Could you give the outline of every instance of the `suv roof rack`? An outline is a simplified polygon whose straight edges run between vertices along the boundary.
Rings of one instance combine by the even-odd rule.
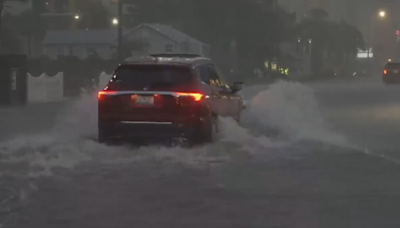
[[[157,58],[152,56],[132,56],[127,58],[122,62],[134,62],[149,61],[157,61]]]
[[[193,54],[173,54],[168,53],[164,54],[153,54],[141,56],[133,56],[126,58],[123,62],[123,64],[146,62],[155,62],[153,63],[159,62],[170,61],[174,62],[189,63],[196,61],[210,61],[210,59],[199,55]]]
[[[152,54],[149,56],[157,58],[159,57],[163,58],[162,57],[168,58],[169,57],[174,58],[172,57],[181,58],[198,58],[202,56],[195,54],[187,54],[181,53],[183,54],[175,53],[161,53],[159,54]]]

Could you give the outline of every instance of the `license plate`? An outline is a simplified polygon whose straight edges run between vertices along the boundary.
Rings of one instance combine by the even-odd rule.
[[[154,97],[152,96],[146,96],[132,95],[132,97],[131,97],[135,104],[140,105],[153,105],[154,103]]]
[[[393,73],[398,73],[400,71],[396,70],[393,70]]]

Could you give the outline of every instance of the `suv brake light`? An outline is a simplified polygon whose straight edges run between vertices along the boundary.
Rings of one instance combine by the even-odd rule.
[[[177,93],[178,97],[186,97],[191,98],[195,101],[197,102],[202,100],[204,97],[204,95],[200,93],[189,93],[179,92]]]
[[[197,102],[202,100],[205,96],[203,94],[199,93],[194,93],[180,92],[176,92],[177,97],[181,97],[192,98],[192,100]],[[118,91],[107,91],[103,90],[98,92],[98,99],[102,99],[107,96],[110,95],[112,95],[118,93]],[[156,93],[155,95],[157,95]]]
[[[116,93],[115,91],[107,91],[101,90],[103,91],[99,91],[98,94],[98,99],[100,100],[105,98],[103,97],[109,96],[107,95],[112,95]]]
[[[385,68],[383,71],[383,74],[387,74],[387,70]]]

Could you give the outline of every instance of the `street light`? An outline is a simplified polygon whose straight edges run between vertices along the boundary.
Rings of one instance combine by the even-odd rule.
[[[114,25],[118,25],[119,23],[118,18],[114,18],[112,21],[113,26]]]
[[[301,54],[300,49],[301,41],[301,37],[297,38],[297,56],[300,56]]]
[[[379,16],[382,18],[386,16],[386,12],[382,10],[380,11],[379,12]]]
[[[80,18],[80,16],[78,14],[73,17],[77,20],[81,19]]]

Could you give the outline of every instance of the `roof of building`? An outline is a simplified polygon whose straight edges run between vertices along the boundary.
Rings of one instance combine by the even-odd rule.
[[[155,24],[144,23],[136,27],[135,29],[139,28],[143,26],[146,26],[164,35],[177,42],[181,43],[189,41],[187,42],[206,44],[202,42],[178,30],[169,25]]]
[[[118,36],[118,32],[117,29],[109,29],[105,30],[51,30],[47,31],[46,35],[42,43],[47,45],[56,44],[110,44],[116,41]],[[134,31],[139,28],[145,26],[150,28],[175,41],[179,43],[187,42],[198,43],[204,44],[204,43],[176,29],[171,26],[158,24],[149,24],[145,23],[138,26],[133,29],[128,29],[124,31],[124,35]]]
[[[126,59],[125,60],[122,64],[123,65],[135,65],[140,64],[138,65],[147,64],[179,64],[188,65],[204,63],[213,61],[211,59],[199,56],[192,56],[183,54],[181,57],[180,54],[176,54],[174,57],[173,54],[170,56],[163,57],[163,55],[152,55],[146,56],[130,57]]]
[[[46,35],[42,43],[45,44],[109,44],[113,42],[113,41],[117,39],[117,34],[118,34],[116,29],[111,29],[109,30],[51,30],[47,31]]]

